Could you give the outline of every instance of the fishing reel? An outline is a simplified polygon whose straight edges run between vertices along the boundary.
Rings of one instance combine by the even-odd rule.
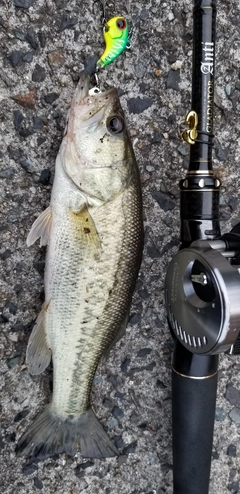
[[[193,353],[204,355],[212,355],[225,352],[231,355],[240,355],[240,223],[230,233],[226,234],[215,240],[198,240],[191,243],[190,247],[180,250],[173,258],[168,268],[165,283],[166,305],[170,327],[175,336],[183,346]]]

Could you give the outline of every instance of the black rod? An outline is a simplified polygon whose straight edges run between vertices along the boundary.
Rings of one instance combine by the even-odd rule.
[[[203,239],[213,239],[220,236],[219,215],[219,201],[220,181],[213,175],[212,166],[213,120],[214,77],[215,57],[215,34],[216,12],[216,2],[211,0],[195,0],[193,12],[193,57],[192,80],[192,110],[197,116],[196,130],[197,136],[190,148],[190,160],[186,178],[180,181],[181,213],[181,237],[182,247],[188,247],[194,240]]]
[[[214,356],[210,357],[191,354],[179,343],[176,344],[172,378],[172,419],[173,441],[173,472],[174,494],[208,494],[210,473],[216,398],[217,386],[217,378],[218,356]],[[177,366],[176,359],[183,359],[184,365],[179,362]],[[181,371],[188,371],[183,375]]]
[[[198,133],[197,142],[190,148],[190,160],[189,171],[206,171],[210,172],[212,169],[212,150],[213,128],[213,112],[214,90],[215,45],[216,1],[200,1],[194,1],[193,22],[193,31],[194,35],[193,46],[192,92],[192,109],[198,114],[198,123],[197,127]]]
[[[181,203],[180,207],[181,215],[181,248],[188,247],[194,240],[205,239],[213,239],[220,236],[219,213],[219,198],[220,182],[212,173],[213,113],[215,42],[216,2],[207,0],[195,0],[193,11],[193,58],[192,81],[192,110],[194,114],[191,121],[196,121],[196,133],[194,141],[191,145],[189,167],[185,179],[180,182]],[[216,400],[218,356],[203,356],[192,353],[185,348],[176,339],[174,352],[172,378],[172,415],[173,449],[173,472],[174,494],[208,494]]]

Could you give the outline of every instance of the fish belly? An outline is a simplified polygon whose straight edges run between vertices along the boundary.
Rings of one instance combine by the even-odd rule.
[[[53,229],[47,259],[46,273],[48,289],[46,302],[47,306],[46,330],[51,345],[54,374],[52,408],[61,416],[77,416],[85,411],[89,405],[89,399],[92,382],[97,366],[102,355],[114,339],[126,316],[129,306],[129,298],[135,270],[133,265],[126,270],[123,269],[124,263],[130,264],[124,251],[124,243],[126,235],[126,220],[124,206],[128,195],[124,192],[112,202],[98,208],[91,214],[87,211],[77,214],[67,211],[65,224],[61,217],[53,218]],[[83,224],[88,225],[84,231]]]

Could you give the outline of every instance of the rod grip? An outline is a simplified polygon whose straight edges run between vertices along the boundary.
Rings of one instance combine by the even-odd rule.
[[[214,375],[203,378],[194,378],[191,376],[184,376],[173,370],[172,375],[172,410],[173,432],[173,472],[174,494],[208,494],[211,463],[211,459],[217,388],[217,371]]]

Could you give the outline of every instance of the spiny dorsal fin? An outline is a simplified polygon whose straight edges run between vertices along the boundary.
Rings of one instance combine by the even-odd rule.
[[[51,208],[50,206],[45,210],[43,211],[33,224],[27,238],[27,245],[28,247],[32,245],[39,237],[40,239],[40,247],[48,244],[50,232],[52,214],[51,216]]]
[[[26,355],[26,363],[30,374],[37,375],[41,373],[46,369],[50,362],[51,358],[51,349],[47,337],[45,329],[45,325],[46,313],[48,307],[44,306],[41,311],[38,317],[35,325],[29,339]]]

